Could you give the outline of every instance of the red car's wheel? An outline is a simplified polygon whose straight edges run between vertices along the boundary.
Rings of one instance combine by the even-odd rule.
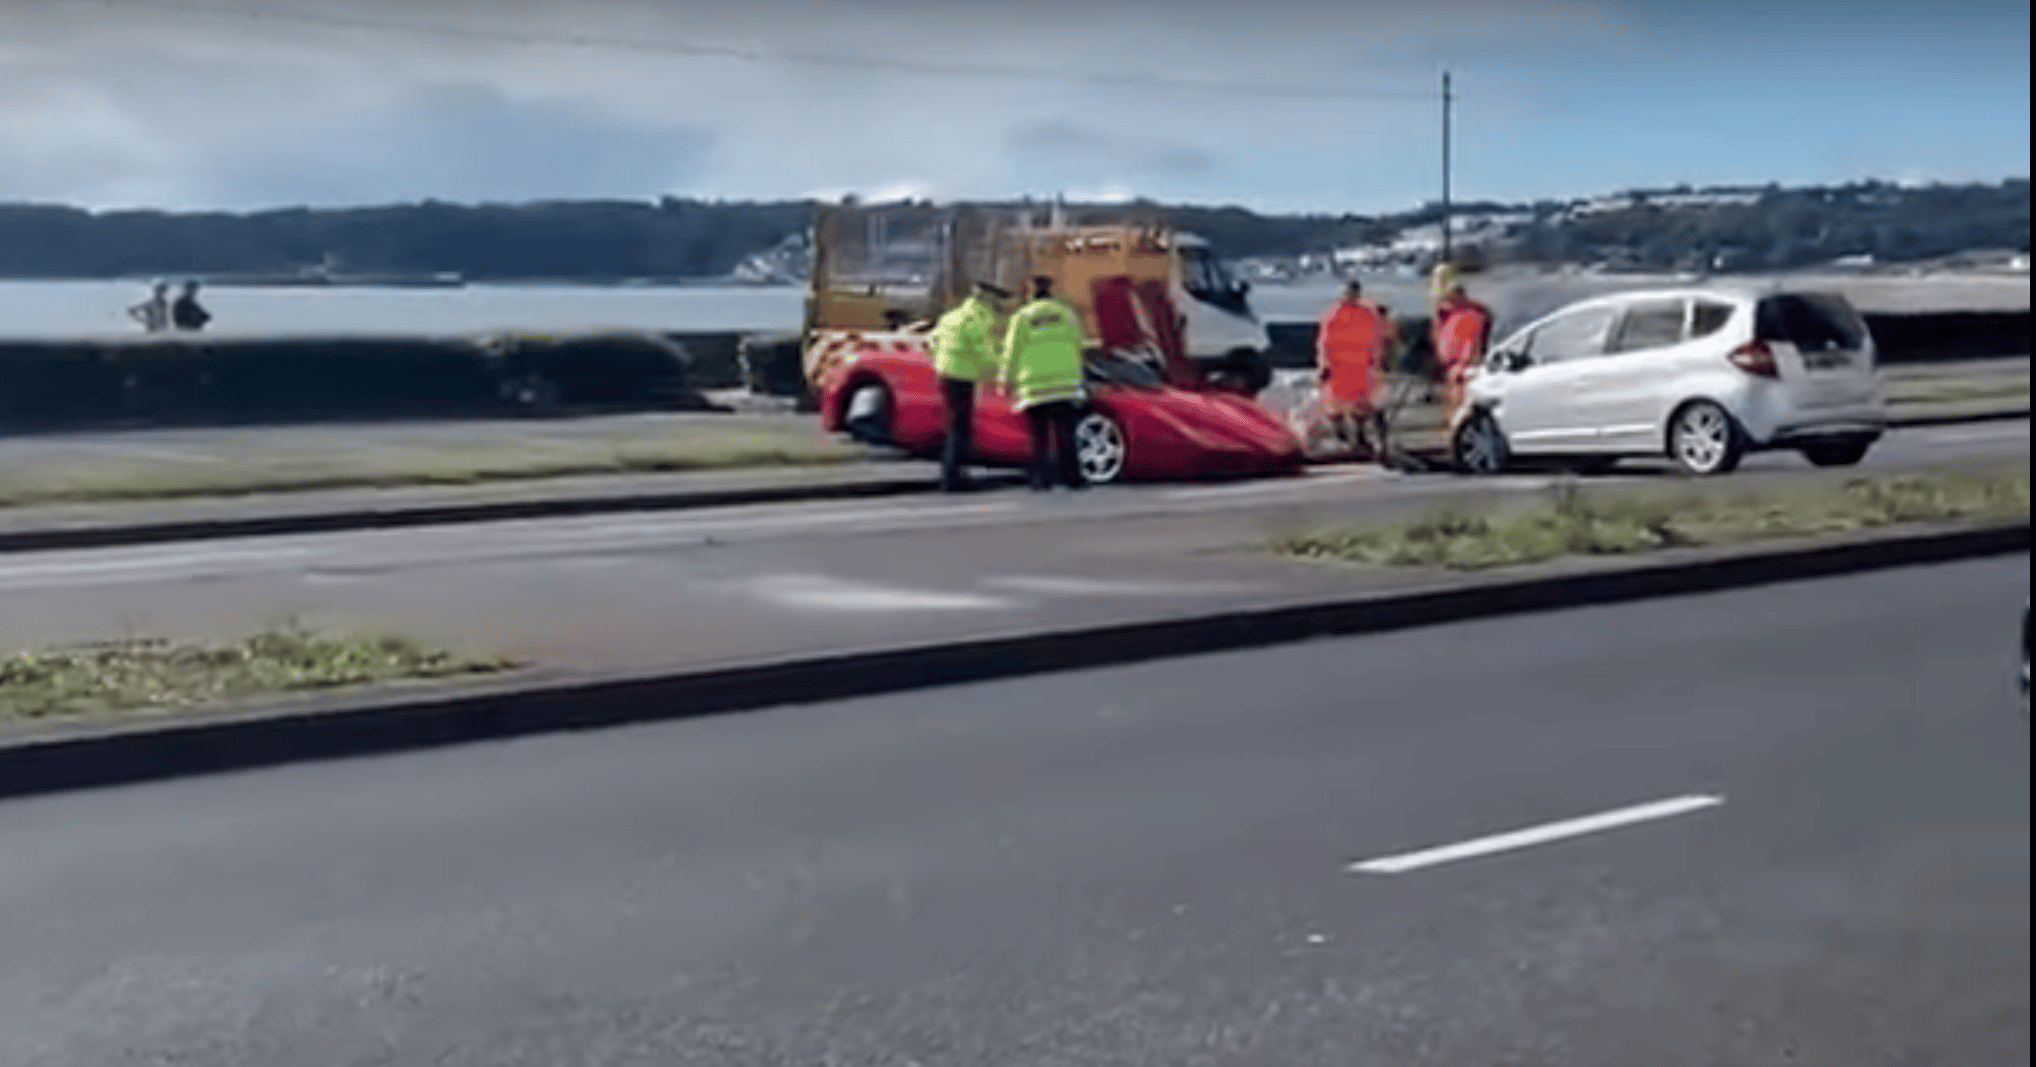
[[[865,380],[851,387],[845,396],[842,424],[852,438],[862,443],[881,446],[893,444],[893,400],[889,391],[882,383],[872,380]]]
[[[1076,460],[1083,479],[1089,484],[1109,484],[1121,479],[1126,469],[1129,453],[1127,438],[1121,426],[1111,417],[1099,411],[1089,411],[1078,421],[1074,434]]]

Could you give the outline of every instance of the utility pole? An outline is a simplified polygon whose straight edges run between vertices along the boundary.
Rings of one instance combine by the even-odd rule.
[[[1452,110],[1453,100],[1451,76],[1449,71],[1442,72],[1441,119],[1441,134],[1442,188],[1440,225],[1440,244],[1442,261],[1448,262],[1452,253],[1451,222],[1451,172]]]

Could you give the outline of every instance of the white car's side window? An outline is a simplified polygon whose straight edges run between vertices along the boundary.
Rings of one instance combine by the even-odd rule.
[[[1609,349],[1610,353],[1630,353],[1671,347],[1683,342],[1686,306],[1687,302],[1679,298],[1640,301],[1628,307],[1620,321]]]
[[[1724,327],[1730,320],[1734,312],[1733,305],[1701,299],[1694,303],[1688,335],[1689,340],[1696,340],[1712,335]]]
[[[1551,319],[1535,330],[1528,342],[1528,357],[1538,366],[1603,355],[1612,325],[1618,316],[1618,309],[1611,307],[1591,307],[1577,310]]]

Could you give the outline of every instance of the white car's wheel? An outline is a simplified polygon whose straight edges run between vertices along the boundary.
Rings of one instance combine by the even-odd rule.
[[[1078,422],[1074,431],[1075,451],[1078,469],[1087,484],[1107,484],[1122,478],[1128,458],[1128,445],[1122,429],[1116,421],[1103,413],[1093,411],[1084,415]]]
[[[1671,420],[1668,444],[1669,457],[1690,475],[1705,476],[1728,473],[1736,468],[1743,457],[1743,444],[1736,424],[1722,407],[1712,401],[1695,401],[1679,409]]]
[[[1474,475],[1495,475],[1503,472],[1509,464],[1509,448],[1502,430],[1488,413],[1480,411],[1469,416],[1458,429],[1453,440],[1452,457],[1460,471]]]

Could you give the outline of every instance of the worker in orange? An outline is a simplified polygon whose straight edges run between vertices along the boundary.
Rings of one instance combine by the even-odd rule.
[[[1482,362],[1489,343],[1493,317],[1489,308],[1469,297],[1456,270],[1446,263],[1437,267],[1432,279],[1436,299],[1431,335],[1444,395],[1444,418],[1454,419],[1465,399],[1465,383],[1471,371]]]
[[[1375,426],[1377,415],[1376,393],[1392,336],[1392,325],[1387,317],[1364,299],[1361,281],[1353,279],[1347,283],[1342,296],[1321,318],[1317,338],[1317,353],[1323,410],[1341,439],[1354,448],[1362,446],[1374,455],[1383,438]]]

